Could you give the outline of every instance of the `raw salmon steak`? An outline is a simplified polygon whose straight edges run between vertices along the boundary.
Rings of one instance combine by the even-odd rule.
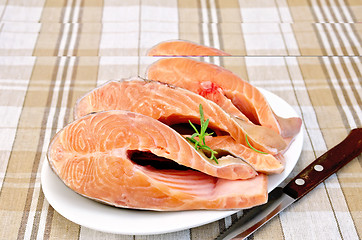
[[[258,89],[226,69],[216,65],[187,58],[168,58],[161,59],[149,66],[147,73],[147,78],[150,79],[163,82],[184,88],[199,94],[213,101],[223,108],[224,110],[246,122],[251,122],[255,124],[267,127],[274,130],[286,139],[287,143],[300,131],[301,123],[301,118],[283,118],[276,115],[272,110],[267,101]]]
[[[56,134],[49,145],[48,154],[48,160],[52,169],[69,188],[82,195],[101,202],[118,207],[164,211],[169,211],[199,209],[231,209],[246,208],[265,203],[267,199],[267,175],[260,174],[249,180],[227,180],[208,175],[209,169],[218,170],[214,168],[214,164],[201,156],[182,136],[166,125],[152,118],[136,113],[125,111],[113,110],[86,115],[68,125]],[[189,166],[200,171],[193,170],[184,166]]]
[[[147,53],[148,56],[231,56],[227,53],[215,48],[205,46],[188,41],[182,40],[171,40],[169,41],[165,41],[158,44],[150,49]]]
[[[217,105],[187,90],[181,89],[181,91],[189,93],[201,101],[195,101],[188,96],[188,107],[186,107],[184,100],[181,105],[177,98],[175,89],[159,82],[139,80],[135,79],[120,81],[112,81],[94,90],[87,94],[78,101],[75,107],[75,119],[90,113],[111,110],[126,110],[142,114],[151,117],[164,123],[170,125],[177,123],[187,122],[190,118],[195,123],[200,122],[197,103],[203,103],[205,112],[205,117],[210,119],[210,124],[217,126],[219,120],[214,114],[212,121],[209,114],[213,111],[209,110],[218,111],[213,109],[201,100],[210,102],[218,108]],[[185,162],[179,164],[199,170],[216,177],[228,179],[247,179],[255,177],[257,173],[253,167],[241,158],[237,156],[224,156],[220,160],[218,164],[209,159],[209,164],[200,166],[195,163],[200,161],[193,162],[194,166],[189,163]],[[221,129],[233,129],[235,135],[239,134],[240,128],[236,122],[228,117],[220,108],[219,111],[224,113],[224,121],[225,125],[218,126]],[[199,160],[204,159],[200,156]],[[188,95],[182,95],[183,98]]]
[[[168,125],[172,125],[191,122],[195,124],[200,123],[199,104],[203,106],[205,119],[209,119],[209,126],[214,132],[222,134],[228,134],[238,143],[246,145],[246,135],[247,133],[250,144],[255,148],[267,153],[276,154],[284,150],[286,145],[283,139],[277,133],[270,129],[242,122],[238,122],[215,103],[199,95],[185,89],[158,82],[134,78],[132,79],[117,81],[111,81],[93,90],[78,100],[75,108],[75,118],[85,115],[89,113],[107,110],[128,110],[146,115],[156,119]]]

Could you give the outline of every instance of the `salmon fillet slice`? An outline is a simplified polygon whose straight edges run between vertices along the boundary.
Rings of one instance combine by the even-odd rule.
[[[147,73],[147,78],[175,85],[189,90],[199,94],[215,102],[221,106],[227,111],[232,114],[247,122],[251,121],[255,124],[264,126],[274,130],[289,142],[300,130],[302,122],[300,118],[284,118],[280,117],[275,114],[262,94],[258,89],[226,69],[216,65],[187,58],[168,58],[161,59],[149,66]]]
[[[168,40],[170,41],[165,41],[158,44],[148,50],[147,55],[150,56],[231,56],[231,55],[218,49],[205,46],[188,41],[182,40]]]
[[[249,180],[230,180],[218,178],[204,173],[211,169],[218,172],[218,168],[213,167],[213,163],[206,160],[178,133],[166,125],[152,118],[132,112],[114,110],[86,115],[68,125],[56,134],[50,143],[47,156],[50,165],[53,170],[68,187],[80,194],[94,200],[118,207],[167,211],[199,209],[225,209],[246,208],[265,203],[267,199],[267,176],[260,174]],[[178,163],[187,165],[202,171],[197,171],[190,169],[182,170],[157,168],[147,164],[143,165],[137,163],[136,159],[132,157],[135,152],[150,152],[155,155]]]
[[[240,124],[215,103],[199,95],[185,89],[154,81],[144,80],[137,78],[118,81],[111,81],[93,90],[78,100],[75,107],[75,118],[94,112],[117,109],[120,110],[127,110],[143,114],[158,120],[168,125],[172,125],[178,123],[188,123],[189,119],[194,124],[200,123],[199,104],[203,106],[205,119],[209,119],[209,127],[216,132],[229,134],[235,141],[241,144],[247,145],[245,135],[248,134],[248,138],[251,145],[259,150],[273,154],[277,154],[286,148],[286,144],[280,135],[269,129],[265,128],[261,134],[260,127],[252,124],[243,126]]]

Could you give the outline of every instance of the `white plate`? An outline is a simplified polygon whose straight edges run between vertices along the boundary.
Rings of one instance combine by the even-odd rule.
[[[212,210],[180,211],[178,212],[162,212],[139,210],[132,210],[112,207],[94,201],[81,196],[65,186],[61,180],[56,176],[50,168],[48,162],[44,160],[41,176],[41,182],[43,191],[46,198],[52,207],[59,213],[66,218],[80,225],[100,231],[112,233],[132,235],[143,235],[158,234],[182,230],[198,226],[212,222],[228,216],[238,211]],[[302,131],[300,131],[295,140],[285,154],[286,164],[285,170],[282,174],[276,175],[269,176],[268,189],[269,192],[279,185],[291,172],[298,160],[302,149],[303,139]],[[273,109],[279,116],[286,117],[299,116],[289,104],[279,97],[265,90],[260,89],[267,99]]]

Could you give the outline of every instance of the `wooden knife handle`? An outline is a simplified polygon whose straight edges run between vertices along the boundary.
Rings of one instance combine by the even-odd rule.
[[[313,189],[322,182],[341,168],[360,154],[362,150],[362,128],[357,128],[352,130],[346,138],[340,143],[325,153],[314,161],[309,165],[300,173],[284,187],[284,192],[295,199],[299,199]]]

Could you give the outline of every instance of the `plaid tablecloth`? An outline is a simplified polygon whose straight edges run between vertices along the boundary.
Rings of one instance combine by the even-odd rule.
[[[50,139],[60,129],[72,120],[72,107],[77,98],[99,84],[108,80],[136,76],[144,76],[146,67],[155,58],[145,56],[147,49],[162,41],[172,39],[183,39],[218,48],[232,54],[232,57],[213,57],[201,59],[225,67],[256,86],[264,88],[278,95],[290,103],[303,119],[304,144],[301,156],[293,172],[286,180],[290,179],[317,157],[343,139],[353,127],[361,127],[362,108],[362,58],[362,2],[358,0],[255,0],[103,0],[1,0],[0,8],[0,239],[212,239],[238,218],[236,214],[221,220],[199,227],[160,235],[138,236],[118,235],[100,232],[78,225],[64,218],[51,207],[45,198],[40,183],[40,174]],[[362,158],[360,156],[301,200],[282,213],[253,235],[250,239],[360,239],[362,235]]]

